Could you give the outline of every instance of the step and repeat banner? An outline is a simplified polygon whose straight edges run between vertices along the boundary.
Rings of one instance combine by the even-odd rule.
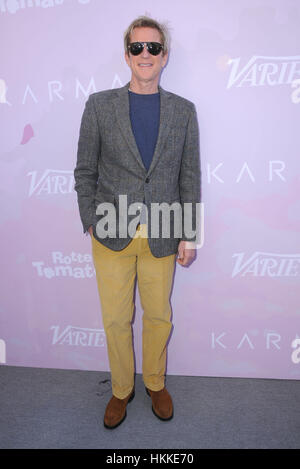
[[[173,327],[168,349],[167,374],[209,376],[300,379],[300,10],[298,0],[188,0],[184,2],[177,0],[111,0],[0,0],[1,65],[0,70],[0,168],[1,240],[0,361],[2,365],[109,371],[109,366],[91,248],[91,239],[83,234],[74,187],[74,171],[81,118],[88,96],[93,92],[124,86],[130,79],[130,71],[124,59],[123,32],[135,17],[146,14],[169,25],[172,37],[170,56],[160,82],[161,86],[194,102],[197,108],[200,134],[204,242],[195,262],[187,269],[177,265],[171,299]],[[137,289],[133,330],[137,373],[141,373],[142,331],[142,310]]]

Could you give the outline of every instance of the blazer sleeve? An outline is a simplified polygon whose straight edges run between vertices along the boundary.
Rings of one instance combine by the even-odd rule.
[[[188,122],[182,157],[179,180],[180,196],[183,216],[182,219],[182,240],[187,241],[191,241],[199,243],[200,231],[200,210],[201,188],[201,177],[199,139],[199,131],[197,115],[195,106],[193,103]]]
[[[86,103],[81,122],[78,145],[77,158],[77,163],[74,172],[75,185],[74,188],[77,193],[77,197],[80,216],[83,227],[83,232],[86,233],[90,225],[93,225],[94,211],[94,200],[99,176],[98,171],[98,162],[100,155],[100,135],[95,108],[92,96],[91,94]]]

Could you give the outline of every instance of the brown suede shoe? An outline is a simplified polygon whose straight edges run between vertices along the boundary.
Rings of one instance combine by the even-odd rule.
[[[173,415],[173,406],[172,399],[169,393],[165,387],[159,391],[153,391],[145,387],[147,394],[152,398],[152,411],[159,419],[164,421],[172,419]]]
[[[114,429],[124,421],[127,415],[126,411],[126,407],[129,402],[131,402],[135,395],[135,390],[133,389],[131,393],[124,399],[120,399],[114,396],[110,400],[106,408],[104,419],[104,426],[109,429]]]

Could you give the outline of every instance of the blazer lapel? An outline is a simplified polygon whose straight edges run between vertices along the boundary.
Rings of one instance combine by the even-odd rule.
[[[118,90],[118,99],[114,100],[115,110],[120,128],[122,133],[138,163],[143,169],[146,172],[141,156],[136,143],[131,124],[129,110],[129,104],[128,89],[130,85],[130,81],[126,85]],[[174,115],[174,104],[170,94],[159,86],[158,87],[160,94],[160,121],[157,142],[151,164],[146,175],[150,175],[158,161],[161,155],[165,141],[171,128],[172,123],[172,119]]]
[[[138,149],[132,129],[130,118],[129,109],[129,103],[128,90],[130,83],[129,81],[126,85],[118,90],[118,98],[114,101],[115,109],[119,125],[122,133],[137,161],[140,166],[146,171],[140,154]]]
[[[150,175],[158,161],[161,156],[164,145],[167,138],[172,125],[172,120],[174,116],[174,103],[171,98],[171,94],[167,92],[159,86],[158,87],[160,94],[160,120],[158,136],[156,145],[154,153],[151,164],[148,171],[147,175]]]

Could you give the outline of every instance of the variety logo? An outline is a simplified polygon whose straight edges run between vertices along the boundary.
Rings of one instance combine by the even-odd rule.
[[[5,364],[6,362],[6,344],[4,340],[2,339],[0,339],[0,363]]]
[[[40,177],[39,179],[37,175],[38,172],[36,171],[29,172],[27,175],[31,177],[30,185],[29,190],[29,197],[36,195],[36,196],[41,195],[68,194],[73,192],[74,186],[74,172],[71,170],[62,170],[46,169]]]
[[[231,69],[227,85],[227,90],[234,86],[237,87],[247,86],[251,87],[264,86],[277,86],[287,84],[291,85],[293,81],[300,77],[300,55],[296,56],[252,56],[245,66],[240,67],[241,58],[229,59],[227,63],[231,66]]]
[[[69,255],[63,255],[63,253],[59,251],[55,251],[51,253],[52,265],[45,265],[45,261],[34,261],[32,264],[38,276],[50,279],[58,277],[71,277],[77,279],[82,279],[94,277],[96,274],[91,255],[89,254],[81,254],[73,252]]]
[[[49,8],[63,5],[65,2],[65,0],[0,0],[0,12],[5,13],[7,12],[13,14],[20,10],[28,8],[33,8],[37,7],[46,9]],[[88,4],[91,0],[77,0],[80,5]]]
[[[52,326],[51,328],[53,331],[52,345],[63,345],[85,347],[105,347],[105,333],[103,329],[80,328],[69,325],[64,329],[60,333],[59,326]]]
[[[245,253],[236,253],[231,256],[236,258],[235,266],[233,267],[232,278],[238,276],[245,276],[247,275],[255,277],[300,277],[300,270],[299,266],[300,262],[300,254],[282,254],[262,252],[256,252],[249,258],[245,260]]]

